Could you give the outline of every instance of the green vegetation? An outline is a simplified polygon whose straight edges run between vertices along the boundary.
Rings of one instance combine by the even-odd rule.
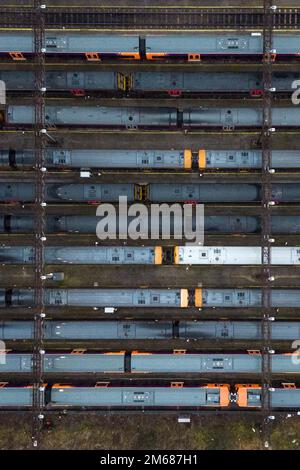
[[[176,418],[150,415],[132,416],[73,416],[64,415],[51,417],[42,431],[41,448],[46,449],[94,449],[98,450],[111,449],[132,449],[153,450],[157,449],[170,450],[220,450],[224,449],[243,450],[255,450],[263,448],[260,429],[260,421],[253,418],[221,417],[217,416],[193,417],[191,424],[178,424]],[[9,449],[31,449],[30,435],[31,431],[31,422],[29,416],[6,416],[2,415],[0,421],[0,450]],[[300,422],[299,418],[288,418],[273,424],[271,441],[273,449],[299,449]]]

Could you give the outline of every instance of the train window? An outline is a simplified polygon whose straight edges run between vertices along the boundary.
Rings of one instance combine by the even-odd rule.
[[[119,257],[117,256],[113,256],[112,259],[112,261],[116,261],[115,262],[119,261]]]
[[[158,302],[159,298],[158,296],[153,296],[152,298],[153,302]]]
[[[231,114],[231,110],[227,110],[227,114]]]
[[[225,295],[225,301],[230,301],[231,300],[231,296],[229,295]]]
[[[207,255],[207,253],[206,252],[202,252],[201,255],[202,257],[206,257]]]
[[[145,304],[145,299],[143,298],[139,298],[138,300],[138,304],[142,305]]]
[[[212,403],[219,403],[219,396],[218,394],[208,393],[207,396],[207,402]]]
[[[129,121],[133,121],[133,117],[131,116],[129,116],[128,119]]]
[[[243,292],[238,292],[237,295],[238,298],[244,298],[245,297],[245,293]]]
[[[132,253],[127,253],[127,258],[132,258]]]

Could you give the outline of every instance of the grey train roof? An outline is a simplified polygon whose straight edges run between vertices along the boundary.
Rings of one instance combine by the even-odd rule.
[[[46,340],[53,339],[125,339],[143,339],[141,340],[153,339],[157,340],[164,339],[170,339],[174,336],[173,329],[173,323],[170,321],[111,321],[49,321],[47,320],[44,327]],[[261,338],[261,323],[258,321],[207,321],[180,321],[178,328],[178,337],[184,339],[220,339],[222,340],[233,339],[239,340],[244,339],[256,340]],[[0,340],[8,340],[29,339],[33,339],[33,323],[30,321],[0,321]],[[300,337],[300,322],[287,322],[277,321],[271,323],[271,338],[275,340],[293,340]]]
[[[131,356],[131,373],[200,373],[242,373],[257,374],[261,372],[262,364],[260,355],[219,353],[215,354],[179,354],[139,353],[133,352]],[[70,372],[103,373],[125,373],[125,352],[121,353],[95,354],[47,354],[43,355],[44,373]],[[0,356],[0,373],[30,373],[32,369],[32,354],[17,354],[13,353]],[[292,360],[292,355],[278,355],[272,355],[271,362],[271,369],[273,373],[300,373],[300,364]]]
[[[69,247],[59,246],[49,247],[45,247],[44,258],[45,263],[54,264],[72,263],[81,264],[155,264],[155,247],[106,247],[102,246],[78,247]],[[34,248],[29,246],[25,247],[0,247],[0,261],[9,264],[32,264],[34,261]]]
[[[163,260],[163,247],[158,246],[154,247],[123,247],[125,246],[114,247],[98,246],[82,247],[46,246],[44,252],[44,262],[47,264],[62,264],[66,263],[75,264],[141,264],[145,265],[150,264],[162,264]],[[253,246],[211,246],[207,247],[185,246],[176,246],[174,249],[176,252],[174,264],[203,265],[213,265],[217,264],[232,265],[261,265],[261,247]],[[0,248],[0,261],[4,264],[30,264],[34,263],[35,257],[34,255],[35,251],[34,247],[28,246],[5,246]],[[285,247],[271,247],[271,258],[270,263],[274,265],[300,265],[300,247]]]
[[[50,167],[55,166],[70,168],[76,167],[103,168],[152,168],[156,169],[173,168],[185,168],[185,160],[184,155],[185,151],[181,150],[129,150],[73,149],[51,149],[47,148],[45,154],[45,164]],[[205,154],[205,163],[203,167],[199,164],[199,168],[261,168],[262,162],[262,152],[259,150],[204,150]],[[273,150],[271,153],[271,164],[273,168],[296,168],[300,167],[300,152],[297,150]],[[35,161],[34,150],[16,150],[14,153],[14,164],[17,166],[33,166]],[[11,151],[7,150],[0,150],[0,165],[7,166],[10,164],[10,157]]]
[[[61,306],[65,305],[76,306],[91,306],[124,307],[128,306],[145,307],[180,307],[181,303],[182,289],[45,289],[45,301],[46,305]],[[17,289],[12,291],[12,305],[32,305],[34,297],[34,291],[29,289]],[[5,304],[5,292],[0,288],[0,306]]]
[[[300,408],[300,389],[276,388],[270,392],[270,403],[272,408],[283,408],[281,409],[290,408]],[[261,389],[254,388],[247,390],[247,406],[252,407],[261,407]]]
[[[215,406],[220,404],[220,391],[218,387],[213,388],[191,387],[182,388],[178,389],[169,387],[120,387],[96,388],[86,387],[62,388],[52,388],[51,395],[51,405],[56,406],[78,406],[82,405],[86,406],[125,407],[170,407],[174,406],[178,407],[187,406]]]
[[[260,200],[260,184],[245,184],[241,183],[232,184],[216,183],[173,184],[155,183],[148,185],[148,199],[153,202],[184,202],[190,200],[196,200],[202,202],[248,202]],[[129,203],[135,200],[135,184],[106,184],[96,183],[94,184],[46,184],[45,190],[46,200],[50,202],[57,201],[89,201],[96,200],[104,202],[119,202],[119,196],[126,196]],[[33,183],[24,183],[10,182],[0,186],[0,201],[33,201],[35,190]],[[300,201],[300,189],[299,184],[291,183],[283,183],[281,184],[273,184],[272,189],[272,198],[277,201],[284,202],[295,202]]]
[[[184,168],[184,151],[178,150],[107,150],[93,149],[95,150],[83,149],[78,150],[58,149],[46,149],[45,162],[48,166],[77,167],[104,168],[149,168],[153,167],[158,169],[162,168]],[[15,152],[15,161],[17,166],[33,165],[35,160],[34,152],[30,150],[23,150]],[[9,165],[9,151],[0,151],[0,165]]]
[[[254,233],[260,231],[260,222],[259,217],[253,216],[232,216],[226,215],[222,216],[206,215],[204,218],[204,229],[206,233]],[[46,216],[46,232],[50,233],[61,232],[95,233],[97,224],[101,218],[92,215],[68,215],[64,216]],[[0,215],[0,232],[24,233],[34,231],[34,218],[28,215],[20,216],[11,215],[3,216]],[[271,216],[271,221],[272,233],[300,233],[300,216]],[[172,234],[174,230],[173,224],[171,219],[170,232]],[[193,220],[191,225],[195,226],[195,220]],[[116,233],[120,233],[119,232],[117,223],[117,227]]]
[[[130,108],[106,107],[96,106],[68,106],[64,107],[54,106],[46,106],[45,113],[45,119],[47,124],[60,125],[109,126],[136,127],[134,126],[158,127],[177,127],[177,108],[138,108],[134,107]],[[183,110],[183,126],[199,127],[224,126],[228,126],[245,127],[250,126],[261,127],[262,121],[262,110],[258,108],[203,108],[198,108]],[[6,119],[8,124],[31,125],[34,121],[34,107],[24,105],[18,106],[10,104],[7,108]],[[299,111],[295,105],[294,107],[278,108],[274,107],[272,113],[272,124],[275,126],[297,126],[299,122]]]
[[[46,106],[45,113],[45,120],[46,124],[64,125],[121,126],[125,127],[144,126],[164,126],[168,127],[177,125],[177,110],[174,108],[151,108],[133,107],[129,108],[115,107],[87,106],[68,106],[64,107],[56,106]],[[34,120],[34,106],[16,106],[12,105],[7,107],[7,123],[12,124],[33,124]]]
[[[4,387],[0,389],[0,408],[10,407],[14,408],[21,407],[32,407],[33,397],[32,388],[20,387]]]
[[[227,32],[219,31],[217,32],[163,34],[146,34],[146,54],[157,54],[162,53],[171,54],[191,54],[189,53],[220,55],[228,54],[232,55],[263,54],[263,38],[261,33],[241,32]],[[103,34],[97,32],[51,31],[46,31],[45,38],[45,46],[47,54],[83,53],[87,52],[110,53],[130,52],[135,53],[139,52],[139,36],[125,33],[109,33]],[[18,51],[26,53],[32,53],[34,49],[32,33],[28,31],[8,32],[2,31],[0,35],[0,52],[9,52]],[[273,33],[273,47],[278,54],[298,54],[300,49],[300,36],[296,33]]]
[[[252,90],[263,88],[262,81],[262,74],[258,72],[173,72],[160,72],[153,71],[149,72],[132,72],[131,75],[133,83],[130,91],[166,91],[174,89],[189,92],[229,91],[240,92],[248,92]],[[118,90],[118,73],[106,71],[77,71],[67,72],[58,70],[46,72],[46,86],[48,90],[62,90],[78,88],[86,90]],[[0,80],[5,81],[7,90],[34,90],[34,73],[30,71],[17,71],[0,71]],[[272,82],[277,91],[291,91],[291,83],[299,78],[298,73],[288,72],[274,72]]]
[[[263,54],[263,39],[262,34],[257,33],[241,32],[226,33],[217,31],[219,32],[180,34],[148,34],[146,37],[146,53],[154,54],[163,52],[169,54],[187,54],[191,53],[220,55],[229,54],[237,55],[250,54]],[[299,53],[300,47],[300,36],[297,34],[283,34],[273,33],[273,48],[279,54],[295,54]]]
[[[206,150],[206,168],[261,168],[262,164],[262,152],[259,150]],[[300,152],[297,150],[271,150],[271,162],[272,168],[295,168],[300,166]]]
[[[45,305],[60,306],[68,305],[73,306],[118,307],[187,307],[186,299],[187,293],[186,289],[45,289]],[[236,308],[241,307],[261,307],[261,293],[260,289],[202,289],[201,296],[202,305],[205,307],[232,307]],[[300,290],[294,289],[271,289],[271,305],[274,307],[298,307],[300,302]],[[29,289],[13,289],[11,297],[11,306],[28,305],[32,305],[33,301],[33,290]],[[5,290],[0,288],[0,306],[5,306]]]
[[[231,307],[261,307],[261,291],[258,289],[203,289],[202,294],[202,298],[203,306],[212,307],[224,307],[222,308]],[[292,289],[271,289],[271,305],[274,307],[298,307],[300,300],[300,290]]]
[[[133,353],[131,357],[131,368],[132,372],[158,373],[175,373],[179,372],[186,373],[188,372],[217,373],[260,373],[262,367],[261,360],[261,356],[246,354],[229,354],[225,353],[209,354],[153,354]],[[271,369],[273,373],[300,373],[300,364],[292,361],[292,356],[288,355],[278,355],[272,355],[271,362]]]
[[[81,355],[73,354],[45,354],[43,357],[44,371],[45,373],[74,372],[115,372],[113,373],[124,372],[124,354],[115,353],[105,354],[101,354],[85,354]],[[16,354],[6,354],[4,360],[0,360],[0,373],[10,373],[14,372],[29,373],[32,371],[32,354]]]
[[[262,110],[258,108],[196,108],[183,111],[183,126],[200,127],[228,126],[241,127],[253,126],[256,127],[261,127],[262,123]],[[297,126],[299,122],[300,111],[296,106],[288,108],[272,108],[272,124],[274,127]]]
[[[117,54],[121,52],[139,52],[139,36],[127,34],[103,34],[99,33],[65,32],[46,31],[45,36],[45,47],[47,53],[81,53],[90,52],[113,53]],[[7,52],[19,51],[26,53],[33,52],[34,48],[32,33],[28,31],[18,32],[2,32],[0,34],[0,51]]]
[[[161,322],[141,321],[137,322],[131,321],[63,321],[61,322],[45,321],[45,339],[163,339],[172,337],[172,322]],[[4,321],[0,323],[0,339],[4,340],[13,339],[29,339],[33,337],[33,323],[29,321],[12,321],[10,322]]]
[[[127,197],[129,202],[134,201],[134,184],[60,184],[46,184],[45,188],[46,196],[46,200],[50,202],[60,200],[65,200],[69,201],[78,200],[78,201],[85,200],[100,200],[104,202],[113,201],[118,201],[120,195]],[[8,183],[2,185],[0,189],[0,200],[20,200],[31,201],[34,199],[35,189],[33,183]]]

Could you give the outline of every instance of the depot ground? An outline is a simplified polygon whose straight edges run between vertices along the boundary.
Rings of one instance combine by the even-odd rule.
[[[231,449],[240,450],[261,450],[263,446],[259,419],[245,418],[212,416],[192,418],[191,424],[178,424],[175,417],[157,416],[148,415],[131,417],[125,416],[109,416],[103,417],[89,416],[83,417],[62,415],[53,417],[47,424],[42,433],[42,449],[60,449],[73,450],[77,449],[96,450],[132,450],[136,449],[147,450],[227,450]],[[6,416],[0,422],[0,449],[22,450],[31,448],[28,439],[31,423],[30,417]],[[295,450],[299,449],[300,422],[299,418],[290,418],[279,421],[273,425],[271,436],[272,449],[284,449]]]

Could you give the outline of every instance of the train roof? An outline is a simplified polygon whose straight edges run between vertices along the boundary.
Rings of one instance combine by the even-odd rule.
[[[180,407],[189,406],[193,407],[210,406],[227,406],[229,402],[229,392],[227,387],[222,388],[218,386],[205,388],[203,387],[188,387],[182,388],[160,387],[97,387],[93,388],[87,387],[77,387],[65,388],[62,386],[52,388],[52,404],[56,406],[64,406],[125,407]]]
[[[14,408],[32,406],[33,397],[32,396],[32,388],[22,387],[2,387],[0,390],[0,408],[10,407]]]

